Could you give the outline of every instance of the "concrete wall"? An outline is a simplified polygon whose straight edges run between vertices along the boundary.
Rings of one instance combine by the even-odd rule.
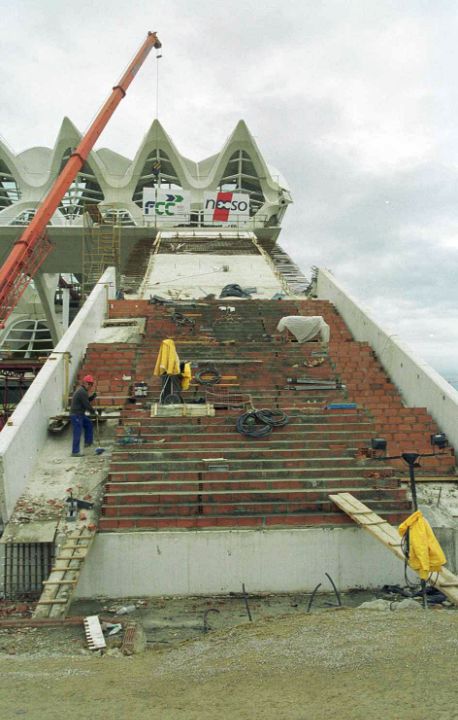
[[[62,412],[65,383],[65,364],[64,353],[70,353],[69,374],[69,387],[71,388],[88,343],[92,341],[97,331],[105,319],[107,310],[107,301],[115,296],[115,268],[109,268],[105,272],[71,325],[37,376],[0,434],[0,511],[4,523],[8,520],[16,502],[26,486],[46,437],[49,418]]]
[[[368,311],[361,308],[358,304],[342,287],[328,271],[319,269],[317,281],[317,294],[319,298],[329,300],[334,304],[356,340],[368,342],[391,379],[399,389],[407,406],[414,407],[425,407],[448,438],[450,443],[454,448],[458,448],[458,392],[453,388],[431,367],[417,356],[404,344],[390,335],[373,319]]]
[[[310,591],[319,583],[323,583],[321,590],[332,590],[324,572],[330,573],[339,589],[379,587],[384,584],[403,584],[403,564],[383,546],[360,528],[311,528],[263,530],[180,531],[103,534],[97,536],[82,572],[77,591],[78,597],[93,597],[99,595],[110,597],[219,594],[233,591],[240,592],[244,582],[250,592],[281,592]]]

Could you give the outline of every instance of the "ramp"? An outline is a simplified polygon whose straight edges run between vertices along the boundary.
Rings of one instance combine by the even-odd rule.
[[[33,618],[56,618],[65,617],[70,605],[82,568],[95,536],[95,532],[83,527],[76,529],[66,537],[56,556],[54,565],[47,580],[43,581],[44,588],[35,610]]]
[[[401,547],[401,538],[396,528],[391,525],[356,498],[350,493],[333,494],[328,497],[354,521],[387,547],[393,553],[404,562],[405,557]],[[439,573],[434,585],[454,604],[458,606],[458,577],[444,567]]]

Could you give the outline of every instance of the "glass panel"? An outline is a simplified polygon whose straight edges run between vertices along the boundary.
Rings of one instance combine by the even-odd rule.
[[[143,187],[153,187],[177,190],[183,190],[182,185],[173,165],[168,156],[163,150],[158,149],[154,149],[149,154],[142,169],[141,173],[132,198],[135,203],[141,208],[143,199]]]
[[[85,162],[82,168],[64,195],[58,208],[63,215],[70,220],[73,220],[82,214],[85,203],[96,204],[104,200],[104,195],[100,186],[89,164]],[[59,172],[63,169],[72,152],[72,148],[67,148],[63,155]]]
[[[247,193],[250,197],[250,216],[254,215],[264,203],[264,197],[260,181],[257,175],[253,162],[247,152],[243,150],[238,150],[232,155],[227,164],[219,185],[217,190]]]
[[[0,159],[0,210],[9,206],[20,199],[21,194],[14,177],[6,163]]]

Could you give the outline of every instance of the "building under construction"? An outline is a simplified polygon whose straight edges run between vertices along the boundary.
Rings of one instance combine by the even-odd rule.
[[[84,137],[65,119],[54,148],[32,148],[15,157],[0,143],[0,248],[5,261],[0,274],[1,320],[0,367],[5,395],[0,443],[0,491],[3,594],[10,599],[27,593],[38,600],[36,616],[64,615],[73,597],[220,594],[246,584],[256,592],[312,591],[328,571],[341,589],[400,583],[404,572],[400,539],[395,528],[417,507],[416,481],[449,483],[455,475],[454,446],[458,445],[458,393],[430,367],[382,329],[323,268],[303,273],[278,243],[284,213],[293,199],[282,174],[268,165],[245,123],[240,121],[218,154],[197,162],[182,156],[156,119],[133,160],[106,149],[91,149],[134,75],[127,72]],[[88,373],[96,379],[95,447],[86,447],[82,458],[70,458],[69,401],[76,383]],[[455,530],[453,519],[437,529],[449,559],[436,584],[453,601],[457,600]],[[176,372],[152,374],[164,339],[173,339],[180,367]],[[152,34],[132,63],[136,67],[159,42]],[[183,383],[184,364],[190,365],[191,379]]]

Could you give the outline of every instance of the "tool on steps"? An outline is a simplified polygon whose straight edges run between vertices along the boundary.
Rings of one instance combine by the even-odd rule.
[[[96,435],[96,439],[97,445],[95,449],[95,454],[99,455],[106,451],[104,450],[106,449],[101,446],[100,439],[99,417],[99,415],[97,411],[95,417]]]

